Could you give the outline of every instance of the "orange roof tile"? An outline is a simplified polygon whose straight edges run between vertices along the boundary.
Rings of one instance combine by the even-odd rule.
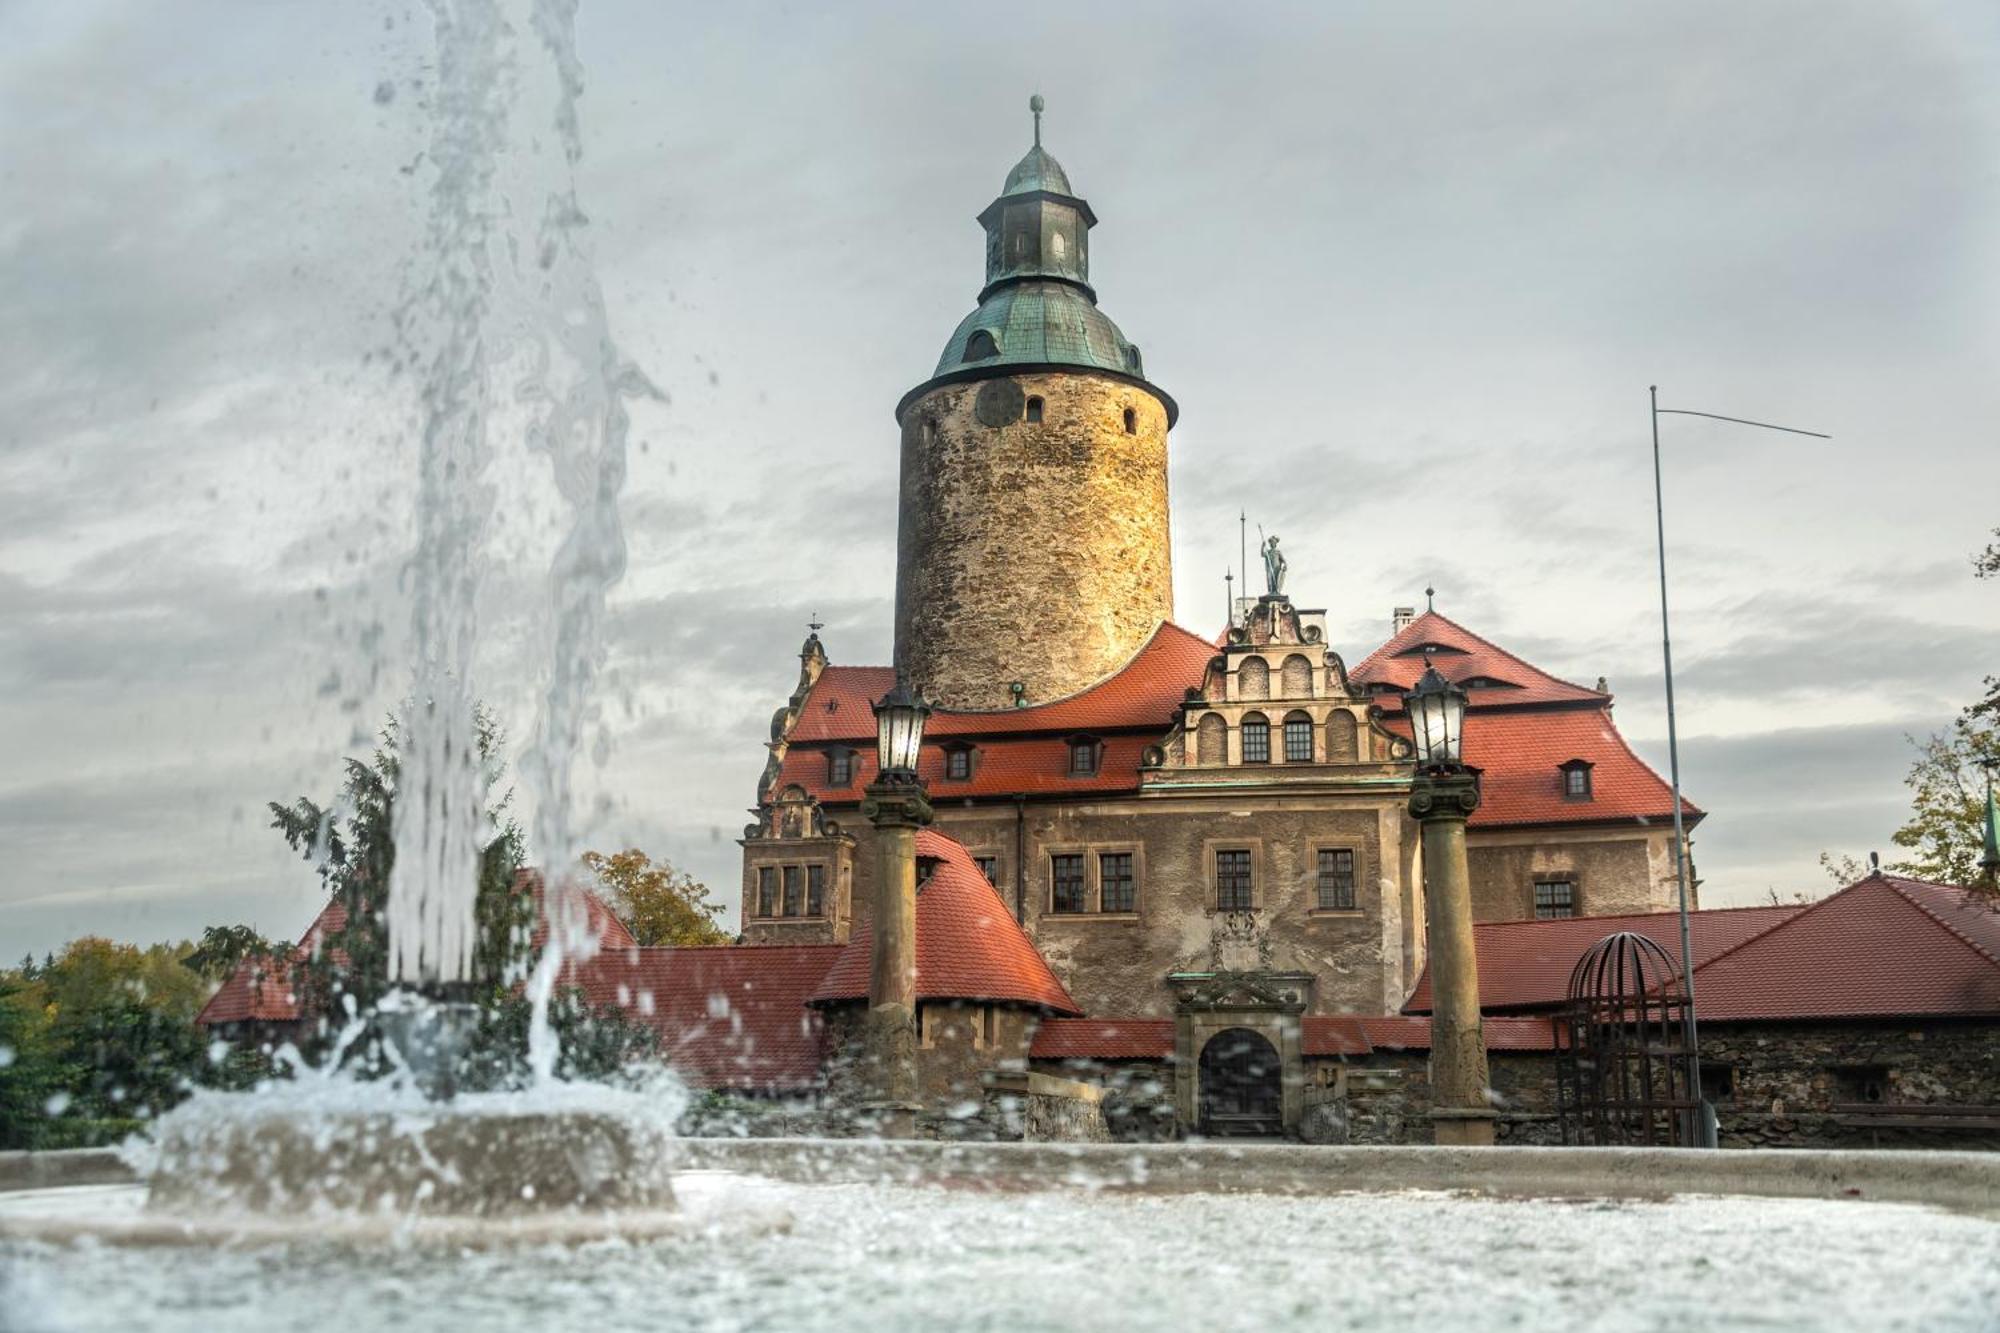
[[[1565,1001],[1570,973],[1581,954],[1606,936],[1623,930],[1640,934],[1660,945],[1678,966],[1680,956],[1679,913],[1668,912],[1474,924],[1475,951],[1479,967],[1482,1010],[1488,1013],[1558,1006]],[[1799,905],[1704,910],[1689,913],[1690,934],[1697,966],[1805,910]],[[1406,1014],[1428,1013],[1431,1005],[1431,975],[1427,964],[1403,1009]]]
[[[842,950],[840,945],[828,944],[691,948],[613,948],[580,966],[576,980],[592,1005],[617,1005],[656,1031],[667,1062],[692,1086],[766,1092],[802,1090],[818,1083],[825,1041],[822,1015],[805,1003]]]
[[[1062,735],[1137,728],[1163,732],[1173,721],[1189,686],[1199,686],[1207,663],[1217,654],[1213,644],[1170,622],[1162,622],[1144,646],[1113,675],[1075,694],[1025,708],[984,711],[938,711],[928,721],[925,740],[1038,733]],[[789,738],[794,744],[840,740],[864,743],[871,751],[876,730],[871,705],[894,685],[894,671],[889,667],[826,667],[804,700]]]
[[[923,829],[916,836],[918,857],[938,859],[936,869],[919,891],[916,906],[917,993],[920,1000],[960,999],[1020,1002],[1070,1016],[1081,1012],[962,845],[934,829]],[[811,1003],[866,999],[869,989],[872,928],[858,927],[812,996]]]
[[[1044,1020],[1036,1029],[1029,1055],[1034,1059],[1139,1059],[1172,1057],[1175,1047],[1175,1021],[1168,1019],[1124,1019],[1054,1018]]]
[[[1425,612],[1349,672],[1350,683],[1358,687],[1392,684],[1399,693],[1413,687],[1425,668],[1424,646],[1438,647],[1432,662],[1454,684],[1481,677],[1506,682],[1515,688],[1476,688],[1468,690],[1470,707],[1558,703],[1606,703],[1611,696],[1556,678],[1433,611]],[[1385,705],[1400,710],[1400,699],[1385,694]]]
[[[1101,740],[1097,771],[1089,776],[1072,776],[1067,738],[1059,736],[1004,737],[980,742],[969,780],[946,780],[944,749],[925,744],[919,759],[919,772],[934,800],[1029,793],[1135,791],[1140,787],[1139,768],[1144,749],[1157,740],[1150,734],[1112,735]],[[877,778],[877,761],[872,743],[866,750],[856,750],[852,782],[837,789],[827,784],[828,764],[824,751],[789,749],[782,763],[773,792],[795,784],[825,803],[859,802],[866,786]]]
[[[1695,987],[1697,1014],[1701,1021],[2000,1016],[2000,904],[1982,892],[1877,873],[1799,912],[1776,927],[1696,966]]]

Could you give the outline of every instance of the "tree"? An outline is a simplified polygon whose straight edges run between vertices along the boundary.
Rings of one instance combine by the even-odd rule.
[[[394,862],[394,808],[397,797],[399,726],[392,719],[381,732],[381,742],[369,759],[348,758],[342,797],[330,807],[301,796],[290,806],[272,802],[273,826],[315,869],[346,917],[340,929],[319,940],[304,967],[308,1005],[322,1015],[339,1012],[344,999],[351,997],[361,1011],[371,1011],[389,985],[386,905]],[[525,859],[522,833],[508,811],[512,793],[504,792],[482,814],[490,835],[482,848],[475,911],[477,921],[473,985],[485,989],[517,979],[532,929],[534,904],[529,895],[516,892],[516,876]],[[484,709],[477,714],[478,748],[489,790],[500,778],[502,734]]]
[[[247,925],[211,926],[206,929],[199,944],[181,960],[183,966],[212,982],[220,983],[228,978],[246,958],[271,956],[278,951],[271,942]]]
[[[594,875],[613,909],[641,946],[661,945],[687,947],[725,944],[731,936],[716,922],[724,907],[709,901],[709,889],[694,878],[664,862],[655,863],[643,851],[633,848],[611,855],[588,851],[581,859]]]
[[[2000,761],[2000,718],[1995,718],[1995,699],[1991,698],[1966,708],[1948,729],[1915,743],[1919,755],[1905,781],[1913,792],[1912,815],[1891,839],[1912,854],[1891,868],[1921,878],[1962,885],[1976,884],[1981,877],[1986,781],[1982,761]]]

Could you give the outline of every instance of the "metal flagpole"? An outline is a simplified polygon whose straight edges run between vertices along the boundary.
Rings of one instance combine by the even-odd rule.
[[[1672,667],[1665,553],[1663,489],[1658,416],[1664,413],[1693,416],[1826,439],[1829,435],[1756,421],[1691,410],[1658,408],[1656,385],[1649,387],[1655,484],[1663,662],[1673,808],[1674,852],[1678,893],[1678,905],[1685,1004],[1686,1078],[1695,1109],[1692,1114],[1690,1141],[1713,1148],[1712,1126],[1701,1093],[1690,918],[1690,879],[1678,763],[1677,728]]]

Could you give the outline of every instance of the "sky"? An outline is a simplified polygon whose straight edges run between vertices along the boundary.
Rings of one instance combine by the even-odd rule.
[[[1091,245],[1098,296],[1183,411],[1170,448],[1177,619],[1216,631],[1241,513],[1283,539],[1295,599],[1328,609],[1334,647],[1353,664],[1433,585],[1439,610],[1562,677],[1609,680],[1623,733],[1666,768],[1648,401],[1820,430],[1826,442],[1674,416],[1662,425],[1680,748],[1708,905],[1830,891],[1818,854],[1893,853],[1913,737],[1942,728],[2000,666],[2000,587],[1970,574],[2000,512],[2000,8],[1973,4],[1263,5],[1043,6],[842,5],[582,3],[581,197],[614,335],[662,393],[636,405],[622,515],[631,560],[612,598],[607,683],[578,780],[584,842],[646,848],[736,898],[741,830],[810,617],[836,663],[889,660],[899,396],[923,380],[981,284],[980,212],[1029,143],[1028,94],[1046,96],[1045,142],[1100,217]],[[0,739],[0,957],[43,951],[85,932],[148,943],[238,921],[294,938],[319,906],[318,882],[269,827],[267,801],[327,796],[407,688],[417,385],[396,365],[394,316],[423,238],[432,21],[423,5],[14,0],[0,6]],[[533,723],[552,483],[514,441],[496,441],[498,522],[482,601],[478,689],[516,739]]]

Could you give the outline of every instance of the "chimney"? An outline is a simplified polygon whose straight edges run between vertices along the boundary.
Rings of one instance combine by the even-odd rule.
[[[1392,635],[1399,633],[1410,626],[1416,617],[1414,607],[1402,606],[1392,608]]]

